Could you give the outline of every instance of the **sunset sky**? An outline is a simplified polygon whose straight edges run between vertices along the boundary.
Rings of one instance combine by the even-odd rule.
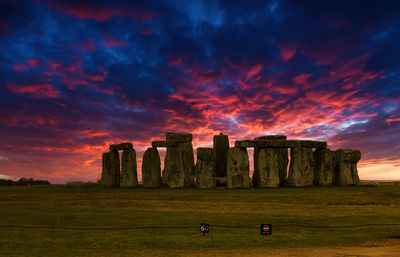
[[[361,149],[362,159],[358,166],[361,179],[400,179],[400,1],[227,1],[92,1],[50,1],[43,0],[21,1],[1,0],[0,8],[0,174],[15,177],[32,177],[58,183],[74,180],[94,181],[101,176],[101,154],[108,149],[109,144],[130,141],[137,151],[139,174],[143,152],[155,140],[164,140],[166,132],[192,132],[194,148],[212,146],[213,134],[228,133],[232,147],[235,140],[270,134],[285,134],[290,139],[311,139],[328,141],[329,149],[352,148]]]

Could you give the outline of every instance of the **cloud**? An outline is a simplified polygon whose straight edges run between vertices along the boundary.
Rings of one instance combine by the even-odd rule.
[[[396,62],[397,43],[400,33],[399,29],[398,2],[372,3],[348,3],[349,8],[343,8],[335,1],[320,3],[313,1],[207,1],[182,3],[174,1],[152,2],[96,1],[46,1],[36,0],[16,4],[6,1],[0,7],[0,49],[4,54],[0,55],[0,137],[2,144],[1,156],[7,156],[9,160],[0,162],[0,170],[17,177],[30,176],[49,179],[53,182],[64,182],[68,180],[96,180],[100,175],[101,153],[107,150],[109,144],[124,141],[132,141],[138,153],[139,168],[141,155],[153,140],[162,140],[168,131],[183,131],[194,133],[194,147],[212,146],[212,136],[221,132],[229,135],[231,141],[268,134],[285,134],[292,139],[300,138],[327,140],[331,149],[344,147],[361,149],[362,153],[360,176],[367,178],[400,177],[397,168],[400,154],[399,143],[399,67]]]
[[[28,94],[33,97],[39,97],[56,98],[60,97],[60,93],[58,89],[50,84],[15,84],[13,83],[8,85],[8,89],[13,92],[19,94]]]

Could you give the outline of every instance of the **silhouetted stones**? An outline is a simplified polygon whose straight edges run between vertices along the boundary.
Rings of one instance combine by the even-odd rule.
[[[301,140],[256,140],[258,141],[252,140],[243,140],[239,141],[235,141],[235,147],[260,147],[269,148],[325,148],[327,147],[327,143],[323,141]]]
[[[112,151],[104,153],[103,152],[102,161],[102,169],[101,184],[107,187],[116,187],[120,186],[120,164],[118,151]]]
[[[221,133],[220,135],[214,135],[213,142],[213,146],[215,157],[215,176],[218,177],[222,178],[226,177],[227,171],[227,155],[229,147],[229,141],[228,136]]]
[[[253,186],[258,187],[275,187],[279,186],[280,182],[278,162],[278,151],[272,148],[255,148],[254,153],[254,171],[252,179]]]
[[[361,157],[360,150],[340,149],[333,152],[327,148],[327,143],[323,141],[301,140],[287,140],[285,135],[268,135],[257,137],[252,140],[245,140],[235,141],[235,148],[229,148],[229,140],[227,135],[215,135],[213,139],[213,148],[199,148],[195,167],[192,142],[192,134],[186,133],[166,133],[166,141],[152,141],[153,148],[148,148],[143,156],[142,169],[142,181],[144,187],[158,187],[162,184],[166,184],[171,188],[178,188],[196,186],[200,188],[212,188],[218,186],[226,186],[230,188],[246,188],[252,185],[256,187],[276,187],[280,185],[294,186],[298,187],[316,185],[361,185],[358,175],[357,164]],[[110,145],[110,152],[103,153],[102,162],[101,184],[110,187],[138,187],[137,174],[136,154],[131,142]],[[249,179],[249,162],[246,147],[254,147],[254,171],[253,178]],[[166,154],[164,162],[164,169],[161,176],[161,165],[157,147],[166,147]],[[287,177],[288,155],[288,148],[291,149],[291,163]],[[121,164],[119,159],[118,150],[123,150]],[[122,165],[122,172],[119,170]]]
[[[248,188],[250,183],[249,178],[249,161],[247,152],[246,148],[241,148],[236,147],[232,148],[229,148],[228,152],[227,161],[227,188]]]
[[[334,183],[337,185],[355,185],[359,183],[359,179],[357,167],[357,163],[361,158],[361,154],[359,150],[345,149],[339,149],[335,151],[334,156],[335,176]]]
[[[123,142],[125,143],[115,144],[110,145],[109,149],[112,151],[125,150],[133,149],[133,147],[132,143],[128,142]]]
[[[144,187],[159,187],[161,184],[161,165],[160,158],[158,152],[156,148],[148,148],[144,153],[143,157],[142,166],[142,182]]]
[[[130,150],[125,150],[122,152],[121,167],[121,175],[120,186],[123,187],[137,187],[138,185],[137,172],[136,153],[134,149],[128,149]]]
[[[317,149],[314,153],[315,163],[314,184],[316,185],[320,185],[324,186],[328,185],[332,185],[334,177],[333,153],[331,150],[326,148],[327,149]]]
[[[163,174],[163,181],[167,182],[169,188],[181,188],[185,186],[185,169],[184,165],[182,149],[179,147],[168,147],[166,153],[164,169]]]
[[[314,174],[315,164],[314,159],[313,152],[312,148],[291,148],[291,160],[289,170],[289,174],[287,182],[287,185],[292,186],[300,187],[305,186],[312,186],[314,181]]]
[[[198,148],[197,151],[197,159],[195,168],[196,178],[196,184],[198,188],[203,188],[203,189],[216,187],[215,172],[215,160],[214,149],[212,148]]]
[[[188,133],[166,133],[166,139],[167,141],[178,142],[191,142],[192,140],[192,134]]]

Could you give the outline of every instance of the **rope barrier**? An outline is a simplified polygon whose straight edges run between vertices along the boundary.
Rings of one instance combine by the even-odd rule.
[[[46,229],[69,230],[74,230],[78,231],[89,230],[135,230],[158,229],[198,229],[198,226],[149,226],[127,227],[72,227],[50,226],[35,226],[13,225],[0,225],[0,228],[15,228],[38,229]],[[330,229],[351,228],[373,226],[400,226],[400,223],[373,223],[367,224],[347,225],[339,226],[319,225],[307,224],[291,223],[289,224],[274,224],[273,228],[290,227],[302,227],[313,228]],[[217,228],[242,229],[259,229],[259,226],[242,226],[224,225],[210,224],[210,226]]]

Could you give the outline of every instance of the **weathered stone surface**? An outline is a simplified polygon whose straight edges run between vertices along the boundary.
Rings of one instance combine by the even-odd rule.
[[[103,152],[102,160],[103,166],[102,164],[102,169],[101,184],[107,187],[119,187],[120,185],[120,164],[118,151],[112,151],[104,153]]]
[[[260,140],[256,141],[248,140],[243,140],[239,141],[235,141],[235,147],[258,147],[263,148],[261,147],[268,148],[325,148],[327,147],[327,143],[323,141],[300,140]]]
[[[278,170],[280,181],[279,185],[284,185],[286,177],[287,177],[288,155],[288,148],[272,148],[276,151],[278,163]],[[278,140],[286,140],[286,136],[284,135],[265,135],[267,136],[262,136],[254,138],[254,141]],[[261,148],[255,147],[254,150],[254,156],[256,156],[256,152]],[[253,181],[253,186],[254,184],[254,179]]]
[[[112,151],[125,150],[133,149],[133,147],[132,143],[128,142],[123,142],[125,143],[115,144],[110,145],[109,149]]]
[[[144,153],[143,157],[142,166],[142,182],[144,187],[149,187],[147,188],[155,187],[159,187],[161,184],[161,165],[160,158],[158,152],[156,148],[148,148]]]
[[[152,144],[153,147],[167,147],[167,151],[166,156],[164,162],[164,169],[162,175],[162,184],[169,184],[168,175],[169,169],[176,166],[180,169],[182,163],[184,173],[183,177],[184,181],[184,185],[182,186],[188,187],[195,186],[195,169],[193,149],[191,141],[192,139],[192,135],[187,133],[166,133],[166,141],[153,141]],[[176,159],[178,149],[181,154],[180,158]],[[176,149],[171,152],[171,148],[176,148]],[[171,163],[175,161],[179,163]],[[174,154],[170,153],[174,152]]]
[[[316,185],[320,185],[324,186],[333,184],[334,175],[333,156],[333,152],[329,149],[325,148],[327,149],[317,149],[314,153],[315,163],[314,184]]]
[[[182,142],[191,142],[192,140],[192,134],[188,133],[166,133],[166,139],[167,141]]]
[[[178,142],[164,141],[154,141],[150,144],[152,144],[152,147],[174,147],[179,145],[179,143]]]
[[[291,148],[291,160],[289,170],[289,174],[288,178],[287,183],[290,186],[302,187],[303,186],[312,186],[314,181],[314,174],[315,164],[314,159],[313,152],[311,148]]]
[[[101,184],[106,186],[107,185],[107,181],[110,180],[111,175],[110,172],[110,167],[109,152],[104,152],[102,155],[102,167],[101,180]]]
[[[137,170],[136,153],[134,149],[129,149],[131,150],[125,150],[122,152],[121,167],[121,175],[120,186],[123,187],[138,187]]]
[[[183,162],[185,174],[185,179],[184,186],[186,187],[190,187],[195,186],[195,167],[194,158],[193,147],[191,142],[183,142],[185,143],[180,143],[177,148],[180,148],[182,152]]]
[[[213,145],[215,157],[215,169],[216,177],[226,177],[227,171],[227,155],[229,147],[229,141],[228,136],[221,133],[220,135],[214,135],[213,141]]]
[[[196,176],[196,184],[198,188],[203,188],[203,189],[216,187],[215,172],[215,160],[214,149],[212,148],[198,148],[197,151],[197,159],[195,168]]]
[[[278,158],[278,150],[271,148],[255,148],[254,153],[254,171],[252,179],[253,185],[255,187],[278,187],[280,183],[279,171]]]
[[[283,186],[287,177],[288,159],[288,149],[286,148],[275,148],[276,153],[277,151],[278,163],[278,170],[280,181],[280,185]]]
[[[359,183],[359,179],[357,167],[357,163],[361,158],[361,154],[359,150],[345,149],[337,149],[334,154],[334,160],[335,174],[334,183],[337,185],[355,185]]]
[[[185,172],[182,148],[178,147],[168,147],[166,153],[163,175],[162,181],[167,182],[169,188],[181,188],[185,186]]]
[[[268,135],[264,136],[256,137],[252,140],[256,141],[269,140],[285,140],[288,138],[284,135]]]
[[[245,188],[249,187],[250,180],[249,179],[249,161],[247,152],[246,148],[241,148],[236,147],[228,149],[227,164],[227,188]]]

